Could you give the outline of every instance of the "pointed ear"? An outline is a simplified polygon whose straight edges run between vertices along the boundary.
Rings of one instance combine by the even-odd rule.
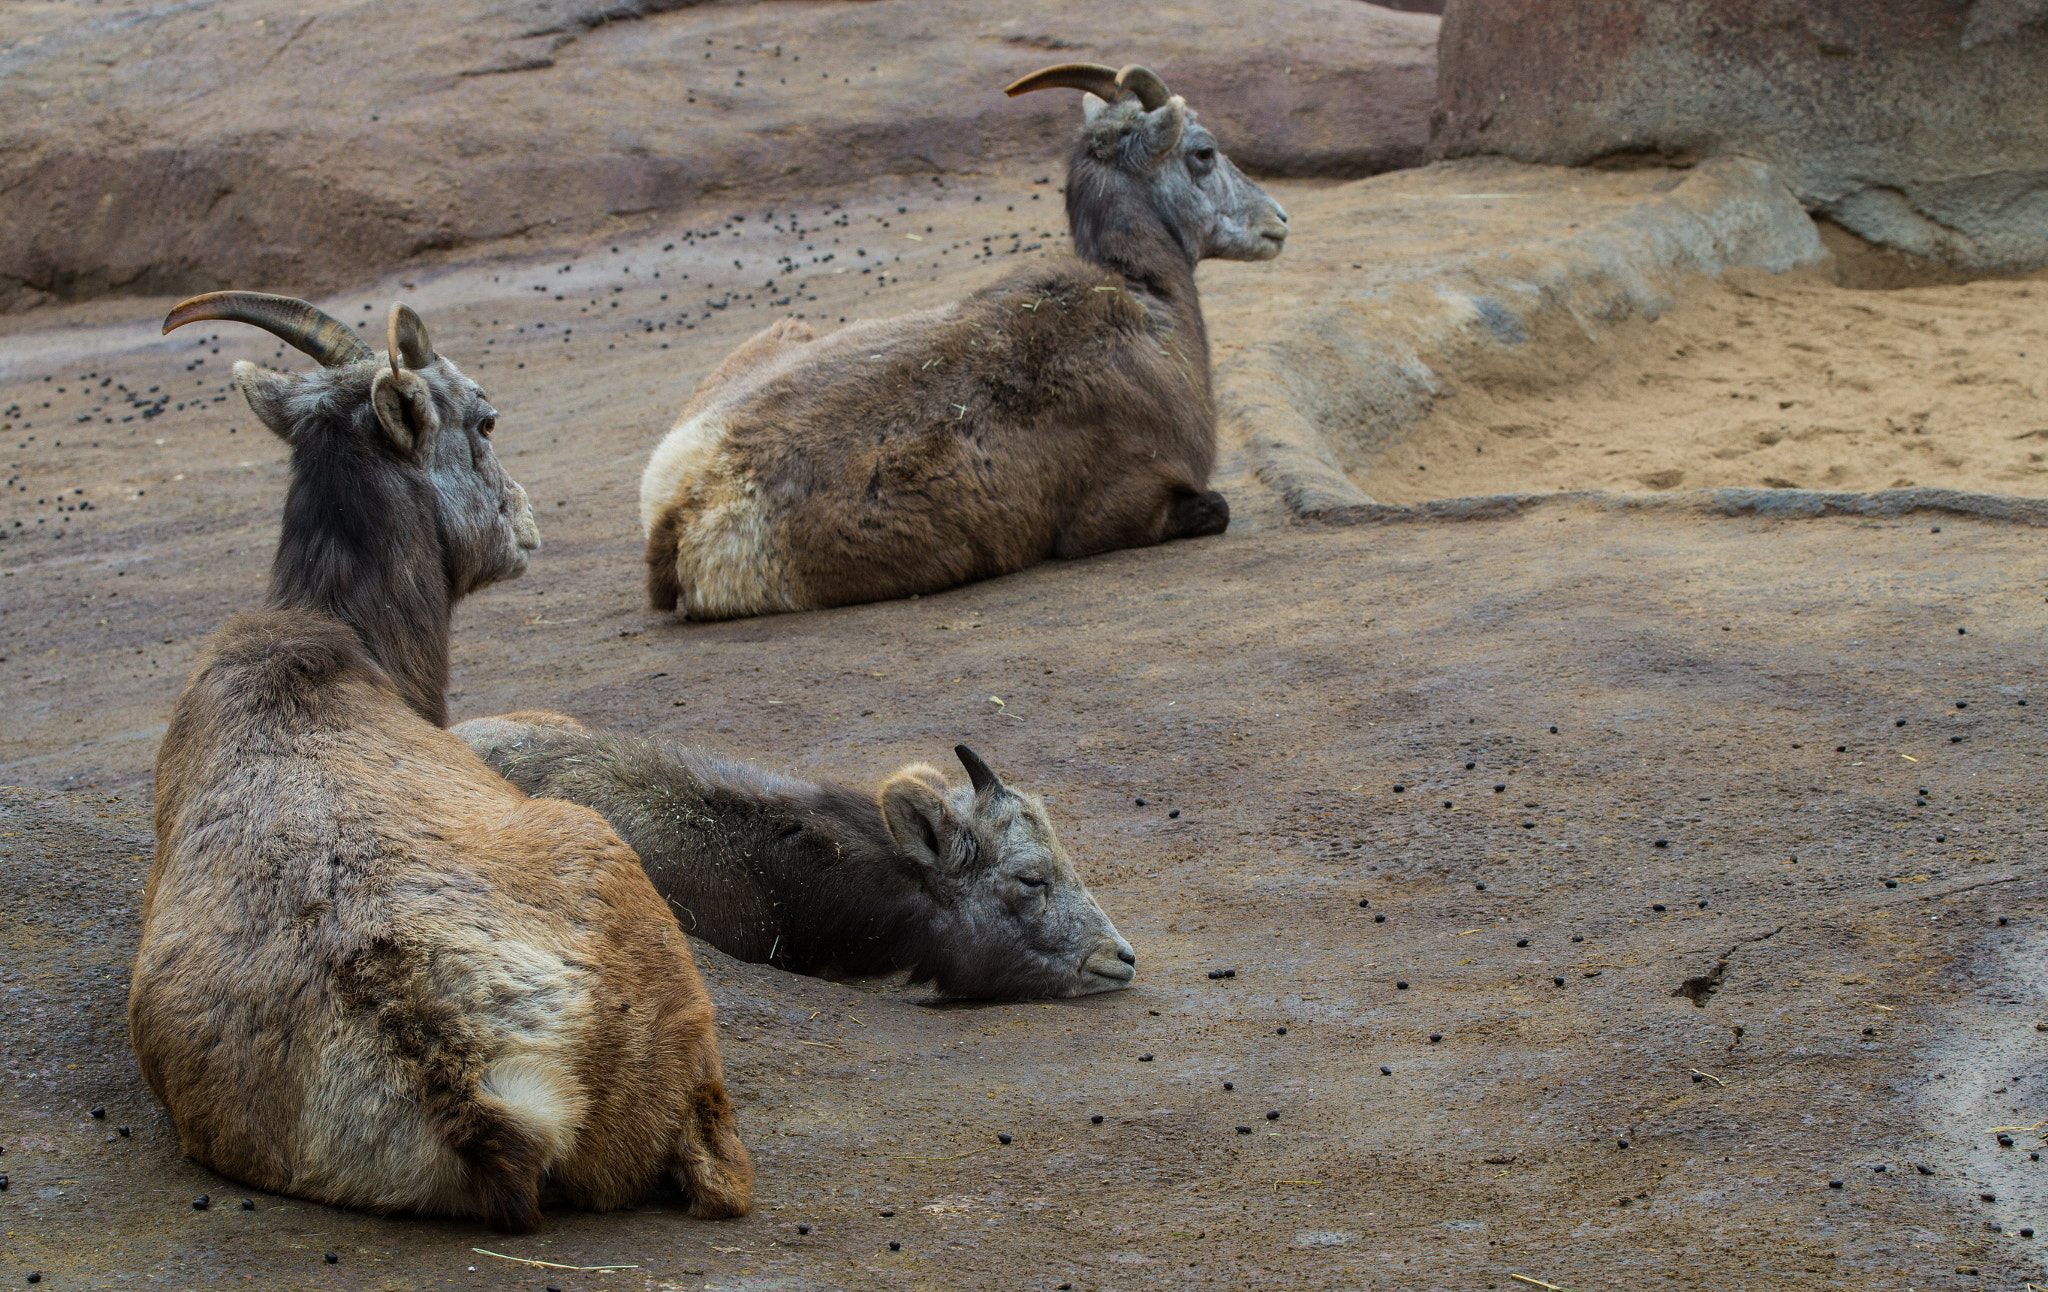
[[[913,764],[896,773],[883,786],[878,796],[885,823],[900,848],[926,868],[946,875],[956,870],[956,841],[965,828],[946,798],[944,783],[935,769],[926,764]]]
[[[1177,150],[1186,125],[1187,113],[1184,100],[1176,94],[1159,108],[1145,115],[1142,131],[1142,144],[1150,161],[1155,165]]]
[[[233,365],[232,379],[259,420],[275,434],[290,443],[291,426],[285,407],[296,380],[289,375],[269,370],[247,361],[238,361]]]
[[[428,382],[413,371],[383,367],[376,372],[371,392],[372,404],[380,425],[400,454],[422,461],[430,454],[434,438],[439,429],[439,415]]]
[[[1083,92],[1082,103],[1084,124],[1093,123],[1100,114],[1109,106],[1109,102],[1091,93]]]

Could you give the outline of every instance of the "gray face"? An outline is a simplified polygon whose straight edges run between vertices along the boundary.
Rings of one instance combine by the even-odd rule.
[[[410,497],[423,480],[433,500],[435,528],[444,546],[442,556],[458,596],[523,573],[540,539],[527,494],[504,470],[491,443],[497,415],[481,388],[443,357],[405,375],[402,384],[424,396],[417,415],[394,432],[373,405],[372,388],[393,384],[394,375],[386,359],[296,375],[271,371],[246,362],[236,363],[233,378],[259,419],[297,449],[302,436],[340,437],[360,443],[382,469],[345,480],[349,489],[403,489]],[[386,558],[395,567],[407,554],[393,551]]]
[[[482,389],[444,357],[420,372],[431,384],[441,415],[441,428],[432,440],[426,466],[432,485],[442,529],[461,551],[456,565],[467,578],[464,593],[524,573],[540,538],[527,493],[504,470],[490,441],[498,416]]]
[[[1090,95],[1086,98],[1086,127],[1093,155],[1147,184],[1155,210],[1197,250],[1199,258],[1263,260],[1279,256],[1288,232],[1287,214],[1282,207],[1233,165],[1210,133],[1178,96],[1149,114],[1130,98],[1109,106]]]

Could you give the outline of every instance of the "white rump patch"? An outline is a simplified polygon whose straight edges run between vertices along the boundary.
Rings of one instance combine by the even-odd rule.
[[[587,1102],[572,1074],[543,1055],[526,1054],[497,1059],[485,1069],[479,1082],[481,1093],[505,1105],[509,1113],[547,1148],[546,1164],[551,1166],[567,1157],[574,1147],[577,1129],[587,1110]]]
[[[725,451],[729,425],[717,411],[700,413],[684,420],[659,444],[642,475],[641,516],[644,538],[660,518],[673,510],[677,521],[676,569],[682,594],[679,609],[692,617],[714,619],[806,608],[789,573],[785,550],[758,496],[756,482],[733,463]]]

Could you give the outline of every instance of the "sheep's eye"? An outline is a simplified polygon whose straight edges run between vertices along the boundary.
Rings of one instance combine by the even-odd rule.
[[[1040,877],[1020,875],[1016,877],[1019,883],[1030,889],[1043,889],[1047,887],[1049,881]]]
[[[1203,164],[1213,164],[1216,154],[1214,148],[1202,148],[1195,151],[1194,156],[1197,161]]]
[[[495,417],[486,417],[478,424],[478,431],[486,439],[490,438],[495,428]]]

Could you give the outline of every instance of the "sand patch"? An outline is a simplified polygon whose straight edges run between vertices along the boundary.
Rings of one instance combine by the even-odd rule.
[[[1675,307],[1655,321],[1632,320],[1612,330],[1589,369],[1581,335],[1556,342],[1571,351],[1546,364],[1543,336],[1487,370],[1452,375],[1455,387],[1423,424],[1375,463],[1359,482],[1382,503],[1575,488],[1634,492],[1732,487],[1870,490],[1918,485],[2021,494],[2048,494],[2048,274],[1869,291],[1837,284],[1872,279],[1860,264],[1772,276],[1748,269],[1686,283]]]

